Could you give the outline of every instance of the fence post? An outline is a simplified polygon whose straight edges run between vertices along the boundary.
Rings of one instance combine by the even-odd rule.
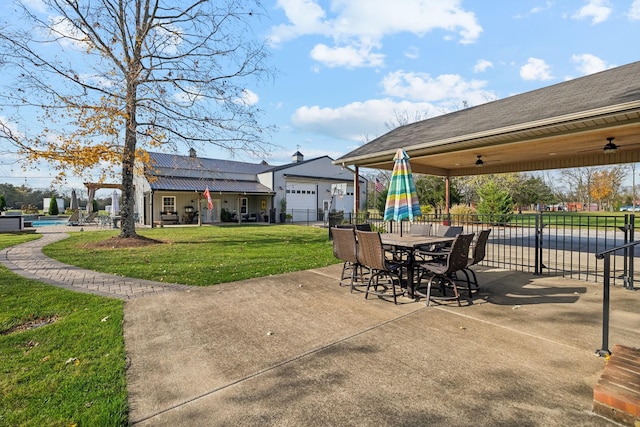
[[[542,212],[537,212],[535,216],[535,244],[534,267],[534,275],[542,275],[542,246]]]
[[[629,263],[628,274],[625,283],[630,290],[635,290],[634,283],[634,265],[635,245],[629,246],[628,257],[628,265]],[[630,242],[634,241],[635,214],[631,214],[629,220],[629,240]]]
[[[596,350],[596,354],[601,357],[611,356],[611,353],[608,347],[609,333],[609,314],[610,292],[610,253],[604,254],[604,272],[603,295],[603,320],[602,341],[602,345],[600,349]]]
[[[629,252],[627,247],[625,247],[623,253],[623,271],[622,276],[619,276],[619,278],[622,278],[624,286],[626,287],[627,281],[627,277],[629,277],[628,270],[628,263],[629,259],[628,256]],[[624,214],[624,226],[619,228],[624,234],[624,238],[623,242],[625,245],[630,241],[629,238],[630,223],[629,222],[629,214]]]

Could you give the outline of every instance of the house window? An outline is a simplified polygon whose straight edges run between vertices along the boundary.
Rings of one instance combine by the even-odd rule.
[[[248,199],[246,198],[241,198],[241,205],[240,209],[241,214],[247,214],[248,212]]]
[[[173,196],[163,196],[162,201],[163,208],[163,212],[176,212],[176,206],[175,197]]]

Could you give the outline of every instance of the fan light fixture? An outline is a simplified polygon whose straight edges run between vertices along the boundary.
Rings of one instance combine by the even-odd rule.
[[[484,166],[484,162],[481,158],[481,155],[477,155],[477,159],[475,163],[475,164],[476,167],[480,167]]]
[[[616,152],[618,148],[618,146],[612,142],[614,139],[614,137],[610,137],[608,138],[607,139],[608,143],[603,147],[603,150],[604,154],[611,154]]]

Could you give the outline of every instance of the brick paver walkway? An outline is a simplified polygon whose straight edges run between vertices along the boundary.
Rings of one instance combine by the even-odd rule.
[[[69,237],[67,233],[53,232],[42,232],[42,238],[5,249],[0,252],[0,263],[13,272],[24,277],[41,281],[53,285],[72,290],[126,300],[134,298],[179,290],[189,290],[189,286],[177,284],[171,284],[131,278],[97,272],[61,263],[46,256],[42,252],[42,247],[54,242]]]

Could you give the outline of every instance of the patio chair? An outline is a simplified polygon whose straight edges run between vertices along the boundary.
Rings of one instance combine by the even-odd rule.
[[[79,225],[80,217],[80,211],[77,210],[72,213],[72,214],[68,219],[66,223],[66,225],[71,226],[75,226]]]
[[[445,253],[450,250],[450,244],[440,243],[425,248],[421,248],[419,255],[422,257],[428,256],[435,257],[439,256],[439,253]],[[436,231],[435,236],[444,237],[455,237],[463,233],[463,226],[455,226],[439,225]]]
[[[98,216],[97,218],[101,229],[104,228],[110,228],[112,225],[112,218],[109,216],[104,215],[102,216]]]
[[[370,270],[370,274],[365,293],[366,300],[370,294],[375,295],[382,299],[390,295],[388,291],[391,291],[394,304],[397,304],[397,294],[402,295],[402,269],[408,267],[406,262],[387,259],[381,240],[379,232],[372,232],[355,230],[358,243],[357,250],[357,258],[359,263]],[[386,276],[389,280],[381,284],[380,279]]]
[[[99,212],[95,211],[90,213],[83,219],[83,224],[91,224],[98,225],[97,217]]]
[[[440,225],[436,233],[437,236],[448,237],[455,237],[460,234],[463,233],[463,227],[461,226],[452,226]]]
[[[351,293],[358,286],[363,286],[364,278],[363,266],[358,262],[357,255],[357,243],[355,234],[353,228],[348,228],[332,227],[333,245],[333,252],[335,257],[344,261],[340,279],[340,286],[350,286]]]
[[[409,234],[411,235],[430,236],[432,233],[432,224],[429,223],[425,224],[413,224],[413,222],[410,226]]]
[[[486,254],[486,246],[491,229],[484,230],[481,230],[471,244],[470,251],[470,256],[467,261],[467,265],[461,270],[465,276],[467,285],[466,288],[470,299],[472,296],[472,292],[478,292],[479,288],[479,284],[475,272],[470,267],[479,263],[483,260]]]
[[[438,301],[457,301],[458,306],[461,306],[459,293],[456,285],[455,274],[467,267],[469,250],[474,234],[459,234],[453,242],[449,251],[443,252],[442,256],[431,260],[419,262],[418,265],[419,272],[417,289],[414,294],[426,298],[426,306],[430,305],[431,300]],[[421,281],[424,276],[429,276],[425,292],[421,292]],[[438,283],[441,295],[437,296],[432,295],[432,290],[434,283]],[[453,296],[447,296],[447,290],[449,287],[453,293]]]

